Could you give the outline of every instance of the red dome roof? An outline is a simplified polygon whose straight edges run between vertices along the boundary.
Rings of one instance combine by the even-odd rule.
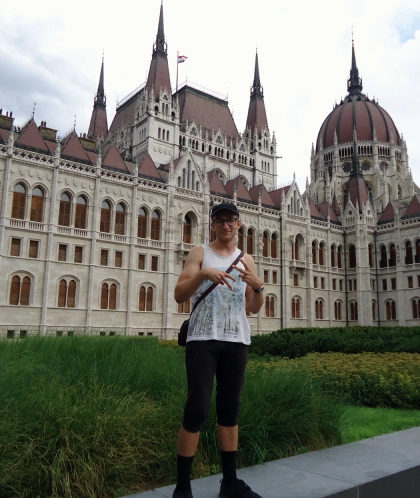
[[[353,141],[353,131],[356,126],[357,141],[373,141],[373,128],[375,127],[378,142],[389,142],[392,134],[395,144],[400,144],[400,135],[390,115],[380,106],[374,100],[370,100],[363,93],[353,95],[349,95],[338,105],[333,110],[327,117],[322,125],[318,135],[316,146],[316,152],[318,152],[320,147],[320,140],[322,139],[324,149],[334,145],[334,132],[336,131],[339,144],[348,143]]]

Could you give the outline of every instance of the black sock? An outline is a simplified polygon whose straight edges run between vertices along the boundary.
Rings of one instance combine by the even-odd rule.
[[[188,490],[191,486],[190,481],[190,477],[194,456],[188,457],[177,455],[177,481],[176,490]]]
[[[237,451],[220,451],[221,455],[223,476],[223,482],[225,485],[229,485],[234,482],[237,478],[236,471],[236,463]]]

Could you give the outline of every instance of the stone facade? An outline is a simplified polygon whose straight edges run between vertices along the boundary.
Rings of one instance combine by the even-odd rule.
[[[174,339],[188,311],[188,304],[177,306],[172,294],[187,254],[193,245],[210,241],[209,212],[213,204],[228,200],[238,205],[244,229],[237,242],[254,255],[258,274],[264,279],[266,303],[258,315],[249,317],[253,335],[283,328],[304,326],[387,325],[420,325],[420,196],[409,169],[407,146],[389,122],[388,135],[378,138],[374,124],[372,136],[364,136],[363,117],[351,124],[341,111],[341,131],[350,126],[353,139],[341,138],[336,128],[332,144],[322,143],[329,131],[322,127],[311,158],[311,180],[302,194],[294,179],[288,187],[277,188],[277,143],[268,127],[257,58],[245,132],[238,133],[226,100],[194,86],[185,86],[172,95],[167,67],[162,12],[158,32],[148,83],[120,102],[109,130],[106,123],[103,66],[89,134],[78,137],[74,131],[60,141],[44,121],[38,127],[33,119],[19,129],[11,116],[0,116],[0,270],[5,282],[0,290],[0,338],[31,334],[64,335],[70,333],[149,335]],[[348,100],[339,105],[358,105],[365,97],[355,80],[354,48]],[[92,130],[101,130],[101,136],[94,136]],[[165,87],[155,87],[164,80]]]

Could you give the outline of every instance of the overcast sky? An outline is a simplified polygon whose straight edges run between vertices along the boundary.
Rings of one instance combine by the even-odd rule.
[[[290,183],[294,171],[302,192],[310,172],[310,151],[321,125],[336,101],[345,96],[351,60],[351,31],[353,25],[357,62],[365,93],[378,99],[380,104],[390,115],[407,142],[410,164],[416,184],[420,184],[420,3],[416,0],[327,0],[295,2],[215,0],[208,2],[188,0],[164,0],[164,20],[173,91],[176,83],[176,51],[189,59],[179,66],[179,82],[190,81],[227,96],[238,130],[242,132],[245,126],[257,47],[269,127],[277,136],[279,185]],[[31,115],[36,101],[35,119],[38,124],[43,120],[63,136],[72,128],[76,117],[76,132],[87,132],[98,82],[103,50],[105,55],[105,89],[107,97],[108,125],[112,123],[116,102],[143,83],[147,76],[158,23],[160,0],[136,1],[122,0],[116,4],[76,0],[66,4],[50,0],[2,2],[0,22],[0,108],[14,113],[16,125],[22,125]]]

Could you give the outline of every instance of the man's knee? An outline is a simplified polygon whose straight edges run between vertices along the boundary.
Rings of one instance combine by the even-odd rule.
[[[203,404],[189,405],[188,402],[184,410],[184,417],[182,423],[183,428],[187,431],[193,433],[199,432],[201,429],[201,427],[207,418],[209,410],[209,405]]]
[[[229,403],[231,404],[219,404],[217,407],[217,423],[222,426],[228,427],[232,427],[238,425],[238,421],[240,405],[239,403],[235,404]]]

